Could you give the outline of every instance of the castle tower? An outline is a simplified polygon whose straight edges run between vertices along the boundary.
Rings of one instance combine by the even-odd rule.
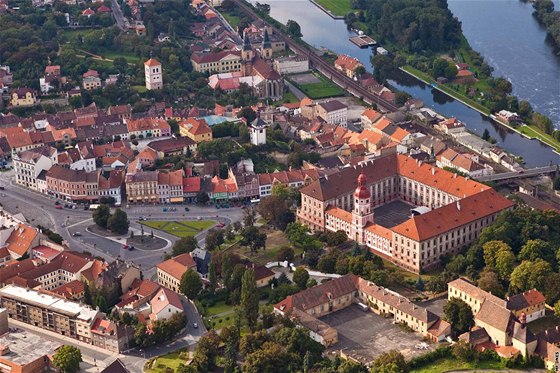
[[[353,239],[359,243],[363,243],[365,241],[364,236],[364,229],[367,224],[373,222],[374,220],[371,197],[371,193],[369,189],[366,185],[367,179],[364,173],[362,172],[357,179],[358,185],[354,193],[354,207],[352,213],[352,225]]]
[[[145,71],[145,85],[148,90],[158,90],[163,88],[162,66],[160,62],[155,59],[151,57],[151,58],[144,63]]]
[[[265,27],[263,35],[263,39],[261,51],[262,58],[267,59],[272,59],[273,50],[272,49],[271,43],[269,37],[268,31]]]

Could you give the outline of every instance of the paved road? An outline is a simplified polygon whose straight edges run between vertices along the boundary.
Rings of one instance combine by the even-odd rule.
[[[127,19],[124,16],[120,7],[117,0],[111,0],[111,4],[112,12],[118,27],[122,30],[124,31],[127,29],[128,23]]]

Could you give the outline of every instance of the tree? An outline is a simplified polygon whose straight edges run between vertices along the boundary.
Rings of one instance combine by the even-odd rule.
[[[537,112],[534,112],[532,116],[532,124],[534,125],[543,131],[547,134],[552,134],[554,127],[552,123],[551,119]]]
[[[191,268],[182,275],[179,287],[180,292],[188,298],[192,300],[196,299],[203,287],[203,283],[199,275]]]
[[[502,241],[495,240],[487,242],[483,245],[484,257],[485,265],[491,268],[495,268],[496,264],[496,256],[499,250],[511,250],[508,244]]]
[[[515,267],[516,258],[512,251],[510,247],[505,247],[499,249],[495,256],[495,268],[501,279],[506,280],[508,279],[512,272]]]
[[[478,287],[499,297],[502,297],[504,294],[504,289],[499,279],[497,274],[493,271],[489,269],[485,269],[481,274],[478,283]]]
[[[241,235],[242,236],[241,245],[250,247],[251,253],[255,253],[259,250],[265,247],[266,243],[267,236],[265,233],[261,233],[256,227],[252,226],[247,226],[242,230]]]
[[[214,330],[211,330],[210,332],[200,338],[196,346],[193,356],[193,360],[191,364],[195,366],[197,372],[206,372],[211,371],[214,369],[219,351],[219,344],[220,340],[218,336]]]
[[[101,205],[95,209],[93,212],[92,217],[95,224],[102,228],[107,228],[108,222],[109,219],[111,215],[109,206],[105,205]]]
[[[93,301],[90,288],[87,282],[84,281],[83,283],[84,287],[84,303],[89,304],[87,305],[93,306]]]
[[[104,313],[107,313],[108,309],[107,301],[104,295],[102,294],[98,294],[96,297],[96,307],[99,308],[100,311]]]
[[[288,20],[286,25],[288,34],[289,34],[294,37],[302,37],[301,28],[299,24],[296,21],[292,20]]]
[[[372,366],[371,373],[404,373],[408,372],[408,368],[404,357],[399,351],[395,350],[391,350],[391,351],[383,353],[372,362]]]
[[[519,113],[521,116],[526,118],[531,116],[533,109],[531,105],[528,101],[524,100],[521,100],[519,103]]]
[[[205,248],[210,251],[220,247],[220,245],[224,243],[225,242],[224,235],[224,230],[222,229],[216,228],[209,231],[206,236],[205,243]]]
[[[243,316],[247,324],[252,331],[255,329],[259,311],[259,298],[257,290],[255,278],[253,269],[247,269],[244,273],[242,278],[241,295],[241,307]]]
[[[295,255],[294,251],[291,247],[287,246],[283,246],[279,251],[277,254],[275,259],[278,261],[291,261],[293,260]]]
[[[245,227],[254,225],[256,221],[256,212],[255,208],[251,207],[247,207],[249,208],[244,209],[243,216],[243,223]]]
[[[73,373],[77,372],[80,368],[79,364],[82,362],[82,358],[81,351],[77,347],[65,345],[58,349],[53,358],[53,362],[55,366],[59,369],[61,373]]]
[[[473,324],[473,316],[472,311],[468,304],[462,300],[456,297],[452,298],[445,304],[444,309],[445,320],[450,323],[453,331],[458,335],[470,330]]]
[[[231,257],[228,253],[224,253],[222,256],[221,271],[221,276],[223,285],[226,286],[228,284],[233,271],[233,269],[231,261]]]
[[[306,289],[306,286],[309,279],[309,274],[306,269],[301,266],[297,267],[293,274],[293,282],[302,290]]]
[[[558,317],[560,317],[560,300],[558,300],[554,305],[554,314]]]
[[[209,285],[209,289],[212,293],[216,290],[217,284],[217,278],[214,261],[210,261],[209,267],[208,269]]]
[[[116,209],[116,211],[112,214],[108,220],[107,224],[107,228],[116,233],[120,234],[124,234],[128,232],[129,226],[129,221],[126,212],[120,209]]]
[[[486,141],[488,141],[490,138],[490,134],[488,129],[486,127],[484,130],[481,138]]]
[[[516,267],[511,274],[510,279],[510,288],[517,292],[526,291],[535,288],[538,290],[543,291],[548,285],[548,278],[552,273],[552,269],[550,264],[541,259],[534,261],[522,261],[521,264]]]
[[[249,106],[245,106],[247,107],[244,107],[238,112],[237,117],[239,118],[243,118],[245,119],[247,124],[248,124],[252,123],[257,117],[257,116],[256,112]]]
[[[467,342],[460,340],[453,346],[453,355],[458,359],[461,361],[467,362],[471,362],[476,360],[477,358],[477,354],[475,350],[473,350]]]
[[[259,214],[269,223],[279,229],[284,230],[288,224],[295,220],[294,214],[290,210],[288,206],[288,196],[271,195],[262,199],[258,207]]]
[[[541,239],[535,239],[533,240],[528,240],[522,247],[518,255],[519,260],[535,261],[538,259],[542,259],[549,263],[554,263],[555,259],[555,249],[550,243],[545,241]]]
[[[198,241],[193,236],[189,236],[180,239],[176,241],[172,248],[172,256],[175,256],[191,252],[198,247]]]

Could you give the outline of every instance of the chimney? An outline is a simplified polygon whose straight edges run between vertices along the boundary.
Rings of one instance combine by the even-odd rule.
[[[521,324],[522,329],[524,329],[526,325],[526,314],[523,312],[522,312],[519,319]]]
[[[459,210],[460,212],[461,208],[460,201],[457,201],[456,204],[458,212]]]
[[[433,176],[434,174],[435,176],[435,168],[432,167],[431,171]]]

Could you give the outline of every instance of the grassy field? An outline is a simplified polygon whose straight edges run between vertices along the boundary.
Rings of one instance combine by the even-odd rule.
[[[155,363],[150,364],[150,368],[146,365],[144,372],[151,373],[162,373],[166,372],[166,368],[170,368],[174,371],[178,371],[177,370],[180,364],[187,364],[187,361],[182,359],[179,357],[180,353],[185,350],[180,350],[167,354],[157,358]]]
[[[463,362],[453,358],[445,358],[437,360],[431,364],[417,369],[413,369],[409,372],[414,373],[441,373],[454,370],[483,369],[494,369],[499,370],[505,368],[505,363],[498,361],[483,361],[478,363],[472,362]]]
[[[202,231],[211,227],[216,223],[212,220],[206,220],[192,221],[145,221],[141,222],[141,224],[154,229],[160,230],[165,232],[182,238],[196,235]]]
[[[318,99],[332,97],[343,96],[345,93],[343,89],[338,86],[334,83],[328,80],[324,76],[317,74],[315,74],[321,82],[314,83],[300,84],[294,83],[297,87],[311,99]]]
[[[344,16],[352,10],[351,0],[314,0],[319,4],[325,8],[330,11],[335,15],[340,16]]]
[[[230,25],[235,29],[236,29],[241,20],[239,16],[233,15],[227,12],[223,11],[221,11],[222,16],[223,16]]]
[[[238,243],[225,250],[238,255],[242,258],[246,258],[258,265],[263,265],[271,261],[274,261],[278,253],[283,246],[290,246],[289,242],[282,231],[267,231],[267,238],[265,250],[261,250],[254,254],[251,253],[249,247],[242,246]],[[302,249],[294,249],[296,257],[302,253]]]
[[[540,140],[552,147],[558,151],[560,151],[560,143],[554,139],[551,135],[546,134],[536,127],[534,126],[524,125],[517,128],[520,132],[526,135],[531,138],[535,138]]]
[[[104,51],[97,53],[97,54],[102,56],[107,59],[113,60],[119,57],[124,57],[127,62],[131,64],[135,64],[139,62],[141,58],[137,56],[132,53],[120,52],[108,51],[104,50]]]
[[[232,306],[226,304],[225,301],[221,301],[216,303],[212,306],[207,308],[206,310],[207,312],[207,316],[212,316],[223,313],[234,310]]]

